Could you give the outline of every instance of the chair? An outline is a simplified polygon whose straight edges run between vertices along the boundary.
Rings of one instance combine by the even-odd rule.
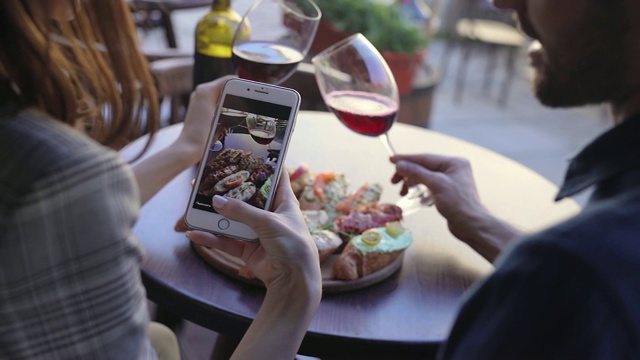
[[[185,9],[189,9],[201,7],[211,6],[212,0],[179,0],[169,1],[147,0],[127,0],[135,22],[138,27],[144,30],[149,30],[157,28],[161,28],[164,30],[167,44],[170,48],[178,48],[171,15],[173,11]]]
[[[178,57],[176,58],[168,58],[156,60],[150,62],[150,67],[155,79],[160,100],[167,100],[169,104],[170,113],[168,121],[170,125],[180,121],[184,118],[186,107],[192,88],[192,81],[193,57]]]
[[[167,99],[170,104],[170,108],[169,123],[172,124],[182,120],[184,115],[189,96],[192,90],[192,81],[193,61],[193,57],[179,57],[177,58],[167,58],[151,61],[150,66],[156,80],[159,96],[163,99]],[[300,93],[302,98],[300,110],[327,110],[316,83],[312,64],[301,63],[294,74],[281,85],[283,86],[295,89]]]
[[[515,26],[515,22],[510,12],[502,11],[493,7],[487,0],[471,0],[470,4],[465,9],[461,18],[457,21],[454,32],[448,35],[441,63],[441,72],[444,77],[450,62],[449,58],[454,47],[461,47],[462,52],[454,87],[454,99],[458,102],[462,100],[468,63],[473,51],[483,48],[487,53],[487,63],[484,73],[483,92],[488,93],[495,73],[497,62],[497,56],[500,50],[506,51],[505,73],[498,101],[499,106],[506,106],[512,81],[516,71],[516,60],[519,52],[526,42],[526,39]]]

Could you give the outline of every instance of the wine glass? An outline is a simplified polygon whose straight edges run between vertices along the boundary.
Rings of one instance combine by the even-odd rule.
[[[276,133],[276,122],[274,118],[253,114],[251,114],[246,117],[247,128],[252,139],[257,143],[263,145],[268,145],[274,140]]]
[[[232,47],[232,60],[239,77],[251,80],[279,85],[294,73],[299,63],[305,58],[314,39],[321,16],[321,12],[317,5],[311,0],[257,0],[244,15],[236,31]]]
[[[363,34],[354,34],[324,50],[312,58],[318,87],[327,106],[338,118],[345,125],[351,130],[363,135],[379,137],[390,155],[394,155],[395,151],[389,139],[388,132],[396,119],[399,109],[399,93],[395,79],[385,60],[377,50]],[[405,209],[410,211],[418,206],[431,205],[432,201],[428,191],[424,185],[419,185],[411,188],[403,200],[406,205]]]

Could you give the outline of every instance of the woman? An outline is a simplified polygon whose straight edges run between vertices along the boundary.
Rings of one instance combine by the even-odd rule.
[[[142,251],[130,232],[140,207],[178,173],[197,162],[202,150],[223,79],[199,87],[192,95],[183,131],[172,146],[130,167],[114,152],[142,132],[154,132],[158,127],[158,105],[152,79],[138,45],[125,0],[0,0],[0,109],[0,358],[131,359],[157,357],[146,337],[148,318],[144,291],[138,275]],[[269,213],[232,200],[213,200],[221,214],[252,225],[261,238],[260,244],[250,244],[194,232],[188,234],[191,239],[242,257],[268,287],[263,307],[234,355],[243,358],[293,358],[320,299],[321,285],[317,255],[286,177],[279,185],[275,212]]]

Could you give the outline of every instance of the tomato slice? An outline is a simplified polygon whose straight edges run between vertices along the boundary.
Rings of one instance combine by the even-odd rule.
[[[324,188],[326,184],[336,178],[336,173],[321,173],[316,176],[313,186],[313,191],[316,197],[321,201],[325,200]]]
[[[302,164],[294,171],[289,175],[291,183],[292,182],[293,182],[309,171],[309,169],[307,165],[306,164]]]
[[[348,213],[354,201],[360,197],[366,192],[368,188],[368,184],[364,184],[364,185],[360,187],[357,191],[350,196],[348,198],[336,205],[336,209],[341,212]]]
[[[224,184],[223,184],[225,188],[230,189],[232,189],[238,186],[243,183],[245,179],[240,175],[231,175],[233,176],[227,178]]]

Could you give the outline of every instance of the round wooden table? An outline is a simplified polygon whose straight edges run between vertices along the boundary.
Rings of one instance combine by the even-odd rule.
[[[425,358],[433,354],[446,337],[452,324],[464,293],[470,285],[491,272],[493,266],[450,234],[444,221],[434,207],[422,209],[406,218],[405,223],[415,234],[415,241],[406,252],[401,269],[389,278],[373,286],[355,291],[324,295],[319,309],[300,348],[300,354],[321,357],[339,358],[347,355],[351,359]],[[264,296],[263,289],[227,277],[202,260],[182,233],[172,230],[176,220],[184,213],[196,168],[182,172],[143,207],[133,232],[147,251],[141,274],[148,298],[160,306],[188,320],[230,337],[241,337],[259,308]],[[580,207],[572,200],[553,203],[557,188],[552,183],[522,165],[484,148],[429,130],[398,123],[390,131],[390,137],[398,152],[429,152],[467,157],[471,160],[481,198],[493,212],[526,230],[536,230],[559,221],[578,212]],[[286,162],[291,168],[305,162],[315,171],[332,171],[346,173],[354,189],[366,182],[380,182],[384,187],[382,201],[396,202],[400,186],[390,184],[393,167],[380,140],[352,133],[330,113],[301,111]],[[163,129],[158,133],[148,154],[167,146],[177,137],[182,127],[178,124]],[[141,138],[120,152],[125,159],[132,159],[147,139]]]

